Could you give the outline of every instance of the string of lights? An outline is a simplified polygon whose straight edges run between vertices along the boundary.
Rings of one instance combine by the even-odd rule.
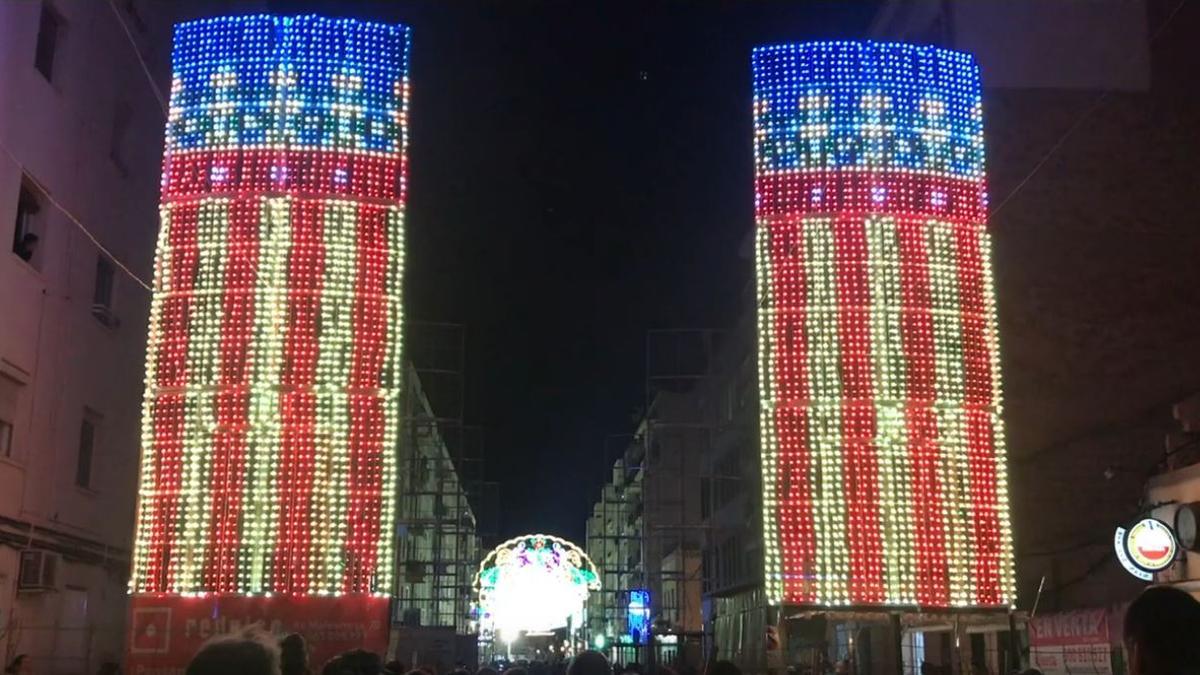
[[[114,0],[108,0],[108,5],[121,27],[145,77],[164,115],[167,114],[168,106],[167,101],[159,86],[155,81],[131,31],[124,16],[116,5]]]

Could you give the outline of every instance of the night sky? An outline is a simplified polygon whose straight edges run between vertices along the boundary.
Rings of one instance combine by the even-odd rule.
[[[736,316],[738,294],[753,274],[746,252],[753,210],[749,54],[753,45],[784,40],[862,37],[874,10],[869,3],[497,2],[353,2],[273,0],[269,10],[403,22],[413,27],[410,190],[405,291],[410,319],[461,323],[467,328],[465,422],[482,427],[489,479],[499,482],[499,536],[541,531],[583,540],[586,517],[605,477],[606,437],[629,433],[644,399],[644,343],[648,328],[727,328]]]

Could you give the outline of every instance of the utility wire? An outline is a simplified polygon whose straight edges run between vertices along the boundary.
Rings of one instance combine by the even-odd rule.
[[[121,270],[147,291],[152,291],[151,286],[133,271],[99,241],[83,223],[68,209],[52,196],[48,190],[35,178],[26,172],[24,175],[50,203],[67,217],[88,239],[94,245]],[[0,148],[20,170],[25,167],[9,149],[6,145],[0,142]]]
[[[1009,193],[1005,198],[1001,200],[989,214],[989,218],[994,218],[1013,197],[1038,173],[1054,154],[1058,152],[1069,138],[1079,129],[1086,120],[1092,116],[1115,90],[1110,86],[1098,95],[1084,112],[1051,147],[1040,159],[1031,170]],[[1151,36],[1147,45],[1147,59],[1149,59],[1152,46],[1188,1],[1181,0]],[[1122,73],[1127,70],[1136,58],[1131,56],[1120,69]]]
[[[49,202],[69,219],[85,236],[97,248],[121,270],[145,290],[152,291],[151,285],[137,274],[99,241],[83,222],[53,196],[45,186],[32,176],[26,173],[25,176]],[[130,29],[123,15],[113,0],[108,0],[108,4],[127,39],[153,93],[165,117],[168,113],[168,105],[165,97],[155,81]],[[0,143],[0,148],[19,169],[24,169],[23,165],[7,146]]]
[[[113,0],[108,0],[109,5],[128,40],[134,54],[156,98],[165,117],[168,113],[168,104],[165,97],[152,76],[148,66],[143,57],[135,39],[123,15]]]
[[[1010,461],[1015,466],[1039,460],[1042,456],[1069,450],[1073,445],[1109,436],[1113,434],[1138,429],[1148,425],[1151,417],[1181,400],[1195,390],[1190,387],[1186,387],[1169,395],[1150,406],[1141,409],[1128,418],[1116,422],[1108,423],[1087,429],[1070,437],[1056,441],[1019,456],[1013,456]]]

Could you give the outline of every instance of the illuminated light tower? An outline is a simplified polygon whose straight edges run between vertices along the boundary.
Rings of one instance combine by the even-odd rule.
[[[825,42],[762,46],[753,52],[759,361],[766,587],[772,603],[830,606],[1009,607],[1015,600],[1015,582],[1001,407],[997,325],[990,261],[979,70],[971,55],[932,47],[864,42]]]
[[[148,344],[139,502],[132,578],[136,639],[138,609],[174,597],[368,597],[385,614],[393,576],[394,503],[401,366],[401,291],[406,164],[408,27],[309,17],[257,16],[209,18],[177,25],[162,181],[161,225]]]

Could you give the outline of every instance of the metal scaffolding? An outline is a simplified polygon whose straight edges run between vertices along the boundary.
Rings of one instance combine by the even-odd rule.
[[[685,668],[702,666],[707,647],[703,605],[705,592],[713,585],[704,556],[714,538],[711,511],[715,494],[736,477],[713,473],[712,443],[719,419],[713,396],[718,379],[714,377],[722,333],[710,330],[683,329],[648,331],[645,347],[645,406],[634,434],[608,438],[604,454],[606,481],[588,524],[588,551],[602,571],[603,588],[590,599],[588,628],[594,646],[602,646],[619,663],[668,664]],[[630,606],[630,591],[649,590],[650,604],[644,613],[648,631],[637,636],[638,608]]]
[[[406,352],[410,361],[406,373],[403,425],[399,451],[399,485],[397,523],[398,574],[393,621],[413,635],[413,628],[449,629],[460,637],[475,633],[472,603],[472,580],[483,554],[483,540],[495,532],[498,502],[496,485],[485,480],[482,430],[464,424],[465,356],[465,330],[458,324],[414,322],[408,324]]]

